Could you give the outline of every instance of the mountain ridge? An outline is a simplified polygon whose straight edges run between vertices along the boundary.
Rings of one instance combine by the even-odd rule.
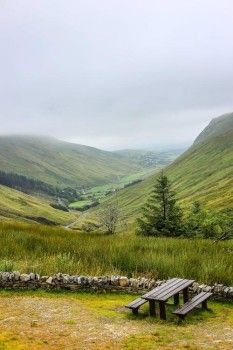
[[[78,187],[89,186],[106,183],[119,176],[124,176],[142,169],[139,165],[133,162],[129,164],[128,160],[123,157],[112,152],[100,150],[94,147],[77,144],[59,140],[55,138],[44,136],[15,135],[13,136],[0,136],[0,170],[11,172],[31,177],[59,187],[72,186]]]

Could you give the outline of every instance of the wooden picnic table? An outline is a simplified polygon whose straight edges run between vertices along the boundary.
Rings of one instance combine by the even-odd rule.
[[[165,283],[160,286],[155,288],[142,296],[143,299],[149,301],[150,316],[156,316],[155,302],[159,302],[160,318],[166,320],[166,303],[169,298],[174,297],[174,304],[177,305],[179,304],[179,292],[183,292],[184,303],[188,302],[189,298],[188,288],[192,285],[195,280],[182,279],[178,278],[174,278],[169,280]]]

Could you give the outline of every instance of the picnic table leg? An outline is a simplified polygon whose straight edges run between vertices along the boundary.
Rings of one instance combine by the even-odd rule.
[[[160,319],[166,320],[166,313],[165,302],[160,301],[159,303],[160,313]]]
[[[156,314],[155,301],[153,300],[149,300],[149,306],[150,316],[156,316]]]
[[[189,298],[189,295],[188,288],[185,288],[183,291],[183,297],[184,303],[188,302]]]
[[[179,305],[179,293],[178,293],[174,295],[174,305]]]
[[[206,310],[208,310],[207,304],[207,300],[204,300],[202,303],[202,308]]]

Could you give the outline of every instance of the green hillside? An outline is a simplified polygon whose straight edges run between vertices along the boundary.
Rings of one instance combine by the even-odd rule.
[[[25,175],[59,187],[69,186],[73,187],[92,186],[108,183],[118,179],[118,177],[125,176],[140,171],[143,167],[135,162],[129,162],[127,158],[113,152],[103,151],[95,148],[66,142],[47,137],[17,136],[0,136],[0,170]]]
[[[212,120],[209,124],[197,138],[192,146],[169,166],[166,169],[166,173],[172,181],[173,185],[181,204],[185,207],[195,200],[201,201],[208,207],[219,211],[224,209],[233,210],[233,113],[231,113]],[[155,181],[156,173],[142,182],[119,192],[116,196],[105,200],[102,206],[116,198],[117,198],[120,207],[125,215],[131,220],[140,214],[140,209],[147,199],[153,187]],[[101,207],[100,207],[90,213],[97,215]]]
[[[123,150],[121,150],[114,152],[125,157],[129,159],[129,161],[132,161],[146,168],[152,168],[164,166],[169,164],[180,155],[183,151],[182,149],[173,150],[167,151],[157,151],[159,152],[154,151],[127,149]]]
[[[37,222],[46,223],[45,219],[54,223],[59,224],[68,224],[72,222],[77,218],[77,214],[75,215],[72,213],[54,209],[49,205],[50,201],[44,198],[40,198],[30,195],[28,195],[19,191],[0,185],[0,221],[11,220],[18,221]]]

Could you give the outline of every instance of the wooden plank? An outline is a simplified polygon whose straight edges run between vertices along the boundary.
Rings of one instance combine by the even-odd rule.
[[[157,295],[162,293],[168,289],[171,288],[182,281],[182,279],[176,279],[178,278],[170,280],[169,281],[162,285],[143,295],[142,298],[149,300],[154,299]]]
[[[150,291],[144,294],[144,295],[141,297],[145,299],[153,294],[158,292],[159,291],[163,290],[165,288],[169,285],[173,283],[178,279],[176,278],[175,278],[168,280],[168,281],[161,285],[157,287],[156,287]]]
[[[188,302],[178,309],[173,312],[174,314],[179,315],[185,315],[192,310],[197,306],[208,299],[209,299],[212,294],[213,293],[205,292],[201,292],[193,298]]]
[[[177,279],[175,282],[170,285],[166,286],[168,287],[163,289],[164,290],[159,291],[159,293],[155,293],[149,296],[148,299],[149,300],[150,298],[155,299],[159,301],[162,296],[167,294],[167,293],[172,291],[174,290],[188,281],[188,280],[181,279]],[[175,292],[174,294],[176,294]],[[182,291],[182,288],[181,289]]]
[[[157,294],[158,299],[159,298],[163,298],[163,296],[167,295],[167,294],[172,292],[178,288],[181,288],[181,290],[183,289],[183,285],[185,285],[187,281],[190,281],[185,279],[180,279],[176,284],[169,286],[170,287],[163,291],[162,292],[162,293]],[[176,294],[175,292],[174,294]]]
[[[165,293],[157,295],[155,299],[156,300],[166,301],[167,300],[175,294],[179,293],[179,292],[193,284],[194,280],[184,280],[183,282],[179,284],[175,287],[174,288],[170,288],[170,290],[167,290]]]
[[[139,307],[147,302],[147,300],[140,298],[137,299],[133,301],[124,307],[132,309],[139,308]]]

